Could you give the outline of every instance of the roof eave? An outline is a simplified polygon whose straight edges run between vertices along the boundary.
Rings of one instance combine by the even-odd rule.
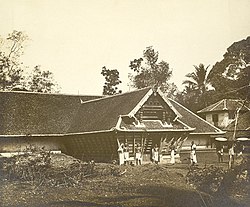
[[[147,128],[143,129],[139,129],[133,130],[123,129],[119,128],[118,130],[117,128],[117,131],[124,132],[190,132],[195,130],[195,128],[185,129],[145,129]]]
[[[207,121],[203,119],[199,116],[190,110],[180,104],[174,100],[173,99],[169,99],[171,100],[181,107],[183,108],[194,116],[196,117],[210,126],[216,131],[221,132],[221,130],[213,125]]]
[[[189,134],[194,135],[203,135],[201,134],[206,135],[221,135],[227,133],[224,131],[220,131],[222,132],[192,132]]]
[[[21,135],[0,135],[0,138],[7,138],[24,137],[59,137],[75,135],[82,135],[89,134],[102,133],[115,131],[115,128],[110,128],[112,129],[106,130],[93,131],[85,132],[70,133],[60,134],[37,134]]]

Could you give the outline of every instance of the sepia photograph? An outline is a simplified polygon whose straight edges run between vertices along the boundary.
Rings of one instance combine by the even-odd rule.
[[[191,0],[187,1],[175,0],[0,0],[0,203],[0,207],[206,207],[250,207],[250,5],[250,0]]]

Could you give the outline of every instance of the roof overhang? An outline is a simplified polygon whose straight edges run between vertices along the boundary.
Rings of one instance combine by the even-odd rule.
[[[189,134],[196,135],[221,135],[227,133],[223,131],[220,132],[202,132],[198,133],[200,132],[191,133]]]
[[[0,138],[8,138],[23,137],[61,137],[65,135],[63,134],[27,134],[29,135],[21,134],[13,134],[11,135],[0,135]]]
[[[115,128],[111,128],[113,129],[105,130],[96,131],[86,132],[73,133],[57,134],[37,134],[21,135],[0,135],[0,138],[16,138],[20,137],[18,138],[25,137],[27,138],[32,137],[60,137],[76,135],[94,134],[99,133],[103,133],[112,132],[116,130]]]
[[[185,129],[171,129],[167,128],[169,129],[154,129],[156,130],[152,129],[151,130],[143,129],[130,130],[124,129],[117,129],[117,131],[126,132],[190,132],[195,130],[195,128]]]

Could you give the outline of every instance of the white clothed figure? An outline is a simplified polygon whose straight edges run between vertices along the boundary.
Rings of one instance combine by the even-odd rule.
[[[156,165],[159,161],[159,149],[157,145],[155,145],[155,146],[152,150],[152,159],[154,163],[155,161]]]
[[[119,165],[123,165],[124,163],[124,155],[123,148],[123,144],[121,144],[118,149],[119,161]]]
[[[135,150],[136,150],[136,151],[135,155],[136,165],[140,165],[139,164],[141,165],[142,161],[142,149],[138,143]]]
[[[193,164],[193,165],[197,163],[196,148],[196,146],[192,140],[191,149],[190,156],[191,164]]]
[[[125,165],[129,163],[129,148],[127,143],[126,142],[123,149],[124,153],[124,161]]]
[[[171,151],[170,156],[170,163],[173,164],[175,163],[175,142],[172,142],[170,148]]]
[[[175,163],[175,150],[171,150],[170,159],[170,163],[173,164]]]

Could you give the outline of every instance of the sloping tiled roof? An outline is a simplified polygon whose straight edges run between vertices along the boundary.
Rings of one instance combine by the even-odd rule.
[[[242,106],[243,102],[244,101],[233,99],[224,99],[222,100],[217,102],[199,111],[196,112],[199,113],[204,113],[218,111],[225,111],[223,110],[230,111],[234,111],[238,108]],[[244,111],[248,111],[250,110],[249,106],[250,105],[245,103],[242,109]]]
[[[101,97],[99,96],[87,96],[73,95],[51,94],[36,93],[26,92],[0,92],[0,135],[17,135],[40,134],[62,134],[67,132],[69,126],[74,116],[81,104],[81,101],[85,101]]]
[[[57,134],[61,135],[65,134],[104,131],[113,129],[117,125],[120,115],[127,115],[136,109],[138,109],[143,101],[141,100],[146,100],[147,95],[151,94],[152,90],[150,87],[138,90],[108,97],[92,96],[77,96],[57,94],[27,93],[29,92],[0,92],[0,135],[26,135],[30,134],[35,135],[42,134]],[[175,101],[168,99],[174,108],[181,116],[178,119],[184,124],[173,126],[177,129],[187,126],[195,129],[194,133],[205,133],[212,134],[217,132],[222,133],[219,129],[210,124],[187,109]],[[162,128],[151,123],[150,127],[157,129]]]
[[[242,114],[240,114],[238,119],[237,122],[235,134],[235,138],[243,137],[247,137],[250,138],[250,110],[249,112]],[[234,121],[226,128],[226,132],[227,131],[225,135],[229,140],[233,139],[235,127],[235,121]]]
[[[239,117],[237,121],[237,126],[235,127],[239,130],[248,130],[246,129],[250,130],[250,111],[248,112],[247,112],[243,114],[239,114]],[[235,120],[227,126],[226,130],[234,130],[235,126]]]
[[[193,133],[211,133],[209,134],[218,133],[223,133],[221,130],[209,123],[203,119],[186,108],[177,102],[171,99],[169,99],[171,103],[175,108],[175,109],[183,116],[179,118],[182,122],[193,128],[196,128]]]
[[[130,113],[132,109],[134,109],[144,96],[148,93],[151,88],[146,88],[130,92],[121,94],[95,100],[86,102],[81,105],[68,131],[69,133],[90,132],[108,130],[116,126],[118,120],[120,115],[126,115]]]

